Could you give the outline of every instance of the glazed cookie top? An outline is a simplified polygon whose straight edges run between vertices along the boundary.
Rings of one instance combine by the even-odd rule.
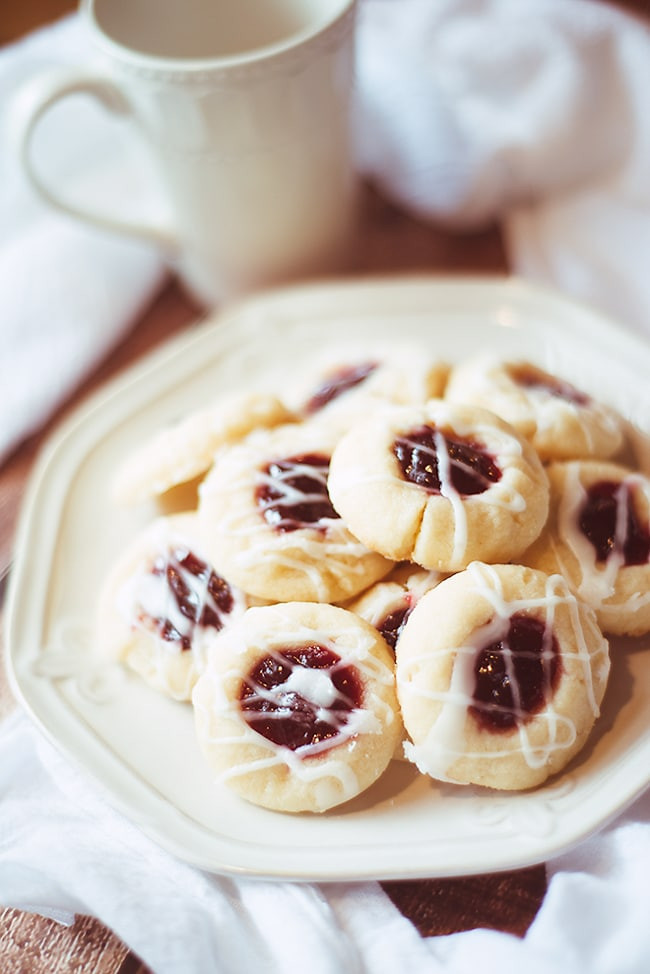
[[[357,598],[348,603],[346,607],[366,620],[376,628],[393,651],[410,614],[421,597],[441,581],[444,576],[439,572],[422,569],[408,563],[397,565],[385,579],[374,584]]]
[[[530,440],[543,460],[584,458],[591,457],[607,458],[613,455],[623,444],[623,422],[614,410],[597,401],[565,380],[550,373],[527,361],[503,361],[492,356],[479,356],[456,365],[452,370],[445,394],[449,401],[471,403],[494,411]]]
[[[113,567],[102,592],[96,624],[96,640],[100,653],[124,660],[156,688],[176,699],[188,699],[195,680],[204,667],[207,653],[216,635],[245,611],[251,601],[242,591],[218,574],[203,554],[194,513],[184,513],[156,519],[138,536]]]
[[[318,424],[297,424],[253,435],[238,445],[220,451],[211,472],[201,486],[199,510],[206,546],[215,564],[247,592],[270,601],[304,601],[337,602],[353,596],[391,570],[393,564],[365,546],[353,535],[332,505],[327,486],[330,458],[338,437],[333,430]]]
[[[445,572],[459,570],[474,560],[503,561],[515,558],[539,535],[548,511],[548,483],[540,460],[531,445],[504,421],[489,411],[431,399],[419,407],[382,406],[354,425],[335,447],[328,482],[331,499],[356,536],[373,549],[397,561],[410,560],[423,567]]]
[[[565,575],[580,598],[595,608],[606,631],[619,634],[640,634],[650,629],[650,478],[618,464],[596,461],[573,461],[548,465],[548,474],[551,487],[551,511],[547,527],[538,540],[524,556],[526,563],[547,570],[551,568]]]
[[[397,684],[405,725],[414,743],[406,745],[407,756],[424,772],[437,778],[514,789],[533,786],[564,765],[579,750],[598,715],[609,672],[608,644],[597,626],[593,611],[578,602],[560,575],[551,576],[522,566],[473,563],[467,570],[444,581],[421,600],[408,622],[397,647]]]
[[[224,779],[250,800],[273,808],[320,811],[355,796],[385,769],[402,729],[394,687],[394,671],[389,652],[373,628],[349,611],[329,605],[306,603],[286,603],[248,611],[222,639],[194,693],[193,700],[204,750]]]
[[[114,498],[123,504],[134,504],[164,493],[173,487],[190,481],[206,472],[211,465],[215,451],[224,444],[236,441],[255,429],[272,427],[292,420],[293,416],[276,396],[265,394],[236,394],[223,398],[204,408],[197,410],[158,432],[128,455],[116,473],[113,484]]]
[[[402,403],[419,403],[443,394],[449,370],[448,364],[423,352],[421,348],[405,343],[379,343],[375,341],[367,344],[344,344],[321,351],[308,368],[306,373],[287,394],[289,408],[306,419],[317,419],[347,425],[355,416],[360,417],[368,407],[368,401],[390,401]]]

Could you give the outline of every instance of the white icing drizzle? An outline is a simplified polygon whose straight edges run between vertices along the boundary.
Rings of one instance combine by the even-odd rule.
[[[209,686],[209,693],[195,695],[194,706],[204,711],[204,723],[208,728],[214,718],[220,716],[230,718],[234,731],[232,735],[207,736],[206,744],[255,745],[257,753],[267,752],[256,759],[233,763],[219,776],[222,781],[285,764],[299,781],[317,785],[319,802],[323,807],[354,796],[359,791],[358,778],[351,763],[338,755],[354,748],[355,740],[362,734],[379,734],[396,719],[391,705],[379,697],[373,686],[389,686],[395,681],[392,669],[368,651],[375,641],[368,634],[352,627],[336,632],[288,624],[285,631],[276,629],[270,639],[267,632],[248,632],[248,639],[239,631],[240,641],[232,647],[243,655],[251,643],[260,646],[260,657],[271,656],[287,667],[287,662],[280,652],[312,645],[321,646],[335,654],[340,660],[331,666],[316,670],[296,664],[283,684],[268,690],[256,685],[255,694],[278,703],[280,696],[294,692],[313,705],[316,716],[337,729],[335,737],[293,749],[275,743],[256,731],[244,717],[238,699],[230,699],[224,690],[226,684],[238,686],[247,677],[238,665],[220,675],[208,669],[201,680],[204,687]],[[332,676],[336,669],[352,666],[359,671],[363,688],[363,705],[346,711],[333,709],[332,705],[342,694],[332,684]],[[278,719],[287,718],[288,707],[277,712]],[[282,604],[274,607],[278,616],[282,618]],[[308,760],[326,754],[324,761]],[[273,718],[273,714],[260,714],[265,719]]]
[[[437,585],[441,578],[441,573],[436,571],[414,570],[405,581],[389,580],[378,583],[370,599],[364,600],[361,605],[355,603],[353,610],[372,625],[386,637],[386,633],[382,631],[382,623],[393,614],[399,612],[405,613],[395,636],[396,643],[409,615],[422,596],[429,590]]]
[[[439,583],[443,576],[441,572],[434,570],[422,570],[420,571],[414,571],[409,577],[406,583],[406,588],[411,596],[411,605],[414,606],[424,594]]]
[[[559,428],[568,413],[572,414],[578,421],[588,412],[592,411],[586,406],[581,405],[553,388],[548,388],[543,385],[521,383],[515,380],[518,387],[524,391],[534,412],[536,426],[538,433],[547,433]],[[588,446],[588,450],[592,448],[593,438],[588,427],[585,423],[583,430]]]
[[[548,576],[544,597],[505,601],[499,575],[492,566],[474,562],[468,567],[478,595],[489,602],[495,612],[490,622],[473,632],[465,645],[424,652],[401,666],[398,671],[400,693],[441,703],[442,707],[425,740],[417,745],[406,741],[404,748],[406,757],[417,765],[420,771],[442,780],[449,780],[448,771],[459,757],[484,760],[503,758],[513,753],[512,748],[472,752],[465,747],[464,732],[468,708],[499,709],[494,705],[484,705],[474,699],[474,670],[477,654],[486,647],[507,637],[510,618],[517,613],[540,609],[544,611],[544,641],[540,659],[551,662],[554,617],[558,606],[566,606],[569,612],[576,648],[574,653],[560,646],[561,659],[576,657],[581,665],[588,702],[595,718],[599,712],[594,689],[593,667],[597,656],[602,655],[604,668],[609,667],[607,642],[594,623],[591,635],[595,649],[590,653],[580,618],[577,601],[560,575]],[[519,741],[519,750],[530,768],[544,767],[553,751],[570,747],[575,741],[577,731],[573,719],[557,712],[554,708],[549,666],[544,666],[546,681],[543,706],[532,716],[522,709],[518,699],[518,682],[514,675],[514,655],[506,643],[503,648],[504,663],[511,682],[514,706],[507,711],[513,714]],[[453,653],[453,665],[449,688],[445,692],[418,687],[410,678],[411,671],[424,661]],[[544,744],[533,745],[528,728],[533,721],[547,723],[547,734]]]
[[[252,568],[271,554],[280,567],[306,575],[315,594],[320,600],[327,600],[330,591],[325,575],[339,580],[367,574],[367,563],[363,560],[373,553],[353,536],[341,518],[321,518],[315,522],[288,532],[279,531],[262,517],[263,507],[254,502],[250,508],[219,514],[219,530],[227,536],[246,541],[235,554],[236,563],[242,569]],[[278,479],[269,477],[261,469],[255,469],[232,481],[225,492],[229,494],[253,493],[260,484],[269,483],[278,488]],[[322,494],[306,495],[282,481],[280,486],[285,496],[268,502],[268,504],[302,503],[306,501],[323,502]],[[289,472],[291,476],[304,472],[327,484],[327,471],[306,464]]]
[[[454,541],[452,551],[452,561],[456,563],[463,558],[467,545],[467,518],[462,496],[453,486],[453,466],[463,466],[456,461],[452,461],[448,453],[446,437],[437,428],[434,434],[435,455],[433,459],[437,461],[438,478],[440,483],[440,494],[449,500],[454,512]]]
[[[460,564],[464,558],[468,541],[466,498],[455,489],[452,479],[453,466],[462,466],[459,460],[450,458],[445,437],[455,435],[462,439],[470,438],[484,444],[487,451],[493,454],[502,475],[499,481],[493,483],[486,479],[487,490],[477,495],[473,495],[470,499],[519,514],[526,510],[526,501],[522,494],[507,483],[507,469],[522,456],[523,448],[519,439],[495,426],[481,423],[466,425],[442,406],[434,417],[425,419],[425,423],[434,429],[435,454],[431,450],[432,456],[437,464],[440,493],[451,504],[454,516],[454,535],[452,549],[453,564]],[[367,474],[364,468],[351,465],[348,474],[339,478],[339,486],[344,489],[375,483],[393,483],[397,481],[413,490],[422,491],[422,487],[405,480],[400,473]],[[409,440],[408,435],[397,434],[402,441],[426,452],[421,444]]]
[[[558,507],[558,535],[567,545],[577,560],[580,574],[576,590],[579,597],[596,609],[602,608],[604,602],[615,594],[620,572],[625,567],[624,546],[627,530],[628,504],[634,491],[642,491],[650,507],[650,482],[640,474],[630,473],[623,478],[616,493],[616,520],[614,548],[603,562],[597,561],[597,553],[594,546],[581,530],[579,522],[582,509],[588,497],[588,490],[580,480],[580,463],[569,463],[566,467],[566,481]],[[638,593],[620,606],[622,612],[629,611],[632,603],[636,609],[650,600],[650,592]],[[564,574],[570,574],[561,553],[561,547],[554,542],[553,547]]]
[[[337,697],[337,692],[330,675],[319,669],[314,669],[302,666],[294,666],[282,688],[282,693],[295,693],[310,701],[318,707],[317,720],[328,720],[327,709],[331,707]]]
[[[379,630],[382,622],[389,616],[398,611],[408,611],[412,606],[412,599],[409,591],[405,588],[399,588],[401,589],[390,592],[390,597],[383,600],[379,600],[376,604],[369,606],[364,610],[354,609],[358,614],[372,625]]]
[[[287,470],[278,470],[272,476],[263,469],[257,471],[258,484],[270,488],[280,495],[265,502],[259,500],[258,505],[262,514],[274,506],[285,506],[292,507],[298,505],[320,504],[328,498],[327,487],[328,465],[322,466],[307,463],[306,461],[298,462],[291,458],[291,467]],[[289,481],[297,477],[307,478],[322,489],[307,493],[293,486]],[[279,528],[288,523],[292,523],[294,519],[290,515],[275,522],[274,527]],[[321,518],[313,522],[309,522],[306,526],[317,527],[335,519]],[[288,461],[279,460],[277,464]]]
[[[151,662],[161,685],[167,686],[169,682],[168,666],[171,657],[187,657],[188,665],[185,688],[176,688],[175,695],[189,696],[196,674],[192,671],[201,672],[205,667],[205,656],[216,630],[214,626],[201,624],[201,620],[205,612],[216,615],[223,627],[242,614],[246,607],[246,598],[238,588],[228,583],[232,600],[230,611],[226,612],[218,605],[209,589],[212,566],[187,540],[160,538],[149,559],[141,564],[122,584],[116,593],[116,606],[119,614],[130,627],[147,634],[150,638]],[[177,597],[170,587],[167,572],[168,566],[178,575],[183,585],[187,587],[192,611],[190,616],[181,610]],[[182,566],[178,553],[191,554],[206,566],[199,576]],[[168,639],[163,637],[162,626],[167,620],[181,639]],[[181,640],[189,641],[189,648],[183,650]]]
[[[278,564],[286,569],[292,569],[308,577],[314,591],[322,599],[326,599],[329,592],[325,573],[339,579],[345,579],[351,576],[365,575],[367,566],[360,560],[369,554],[369,550],[346,531],[340,541],[315,537],[303,531],[295,531],[290,534],[290,540],[269,542],[268,533],[259,539],[260,543],[251,545],[248,549],[244,549],[237,555],[237,564],[243,568],[249,568],[258,563],[260,559],[272,553]],[[290,544],[289,551],[285,550],[283,544]],[[255,530],[265,531],[263,525]]]
[[[588,453],[593,453],[596,444],[595,435],[599,429],[613,439],[619,436],[620,430],[620,422],[614,413],[605,406],[586,396],[586,403],[577,402],[552,388],[547,388],[542,385],[525,386],[517,382],[518,387],[524,390],[534,411],[535,422],[538,433],[543,434],[561,430],[567,414],[571,414],[579,425],[585,440],[585,447]],[[580,395],[586,395],[578,390],[574,390]]]

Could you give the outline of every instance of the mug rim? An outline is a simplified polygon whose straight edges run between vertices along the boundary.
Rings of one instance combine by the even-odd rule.
[[[270,63],[287,55],[293,55],[314,41],[320,41],[338,30],[341,25],[353,16],[359,0],[340,0],[334,13],[317,26],[309,27],[299,31],[284,40],[232,55],[217,55],[209,57],[174,57],[149,54],[123,44],[106,34],[96,18],[96,0],[80,0],[79,10],[84,16],[98,48],[123,64],[153,72],[167,73],[179,70],[187,74],[196,74],[216,73]]]

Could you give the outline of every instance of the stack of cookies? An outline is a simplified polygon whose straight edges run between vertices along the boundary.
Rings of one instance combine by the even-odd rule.
[[[596,723],[609,677],[609,635],[639,635],[650,631],[650,482],[629,460],[625,423],[615,411],[530,362],[478,358],[450,366],[409,345],[338,349],[320,355],[301,387],[215,401],[166,429],[127,458],[114,483],[118,501],[133,505],[193,485],[191,504],[156,517],[112,568],[100,597],[96,639],[100,652],[129,666],[155,689],[193,707],[198,743],[210,766],[237,794],[254,803],[274,810],[322,812],[357,796],[380,777],[394,758],[405,759],[436,780],[510,790],[534,788],[562,769],[580,751]]]

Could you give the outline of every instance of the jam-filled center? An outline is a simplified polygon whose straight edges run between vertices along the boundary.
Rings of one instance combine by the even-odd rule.
[[[363,362],[356,365],[343,368],[329,376],[310,398],[305,407],[305,413],[311,414],[323,408],[336,398],[365,381],[377,368],[377,362]]]
[[[556,688],[560,673],[560,660],[556,640],[543,621],[523,613],[516,613],[510,618],[507,630],[502,638],[480,649],[475,659],[473,701],[470,712],[480,726],[490,731],[508,731],[531,718],[542,709]]]
[[[224,627],[224,617],[232,612],[234,601],[231,586],[205,562],[185,547],[177,546],[157,556],[148,574],[144,578],[137,594],[138,612],[139,621],[145,628],[152,629],[165,641],[178,644],[183,651],[190,650],[195,629],[199,627],[220,630]]]
[[[621,482],[600,481],[587,488],[587,497],[581,509],[578,520],[580,529],[594,547],[597,562],[604,562],[612,555],[620,556],[625,566],[646,564],[650,558],[650,535],[647,523],[641,523],[637,513],[634,501],[634,492],[631,485]]]
[[[391,612],[385,615],[379,622],[376,627],[379,632],[394,652],[398,640],[406,624],[407,620],[412,608],[409,601],[405,601],[405,603]]]
[[[355,667],[342,664],[339,656],[329,649],[317,644],[299,647],[285,648],[263,658],[250,672],[240,687],[239,702],[244,718],[253,729],[274,744],[295,750],[334,739],[341,733],[347,722],[351,711],[362,706],[363,690],[359,674]]]
[[[589,405],[589,397],[567,382],[529,365],[522,365],[511,370],[511,376],[518,385],[527,389],[544,393],[550,396],[556,397],[581,407]]]
[[[256,500],[265,521],[279,531],[286,532],[297,530],[304,527],[313,527],[324,529],[318,522],[339,517],[330,500],[327,488],[327,480],[329,469],[329,458],[319,454],[305,454],[271,461],[262,469],[263,482],[256,490]]]
[[[452,490],[463,497],[484,492],[501,478],[501,471],[492,455],[480,443],[457,436],[450,436],[433,426],[424,425],[397,438],[393,445],[393,451],[405,479],[433,493],[449,494]]]

